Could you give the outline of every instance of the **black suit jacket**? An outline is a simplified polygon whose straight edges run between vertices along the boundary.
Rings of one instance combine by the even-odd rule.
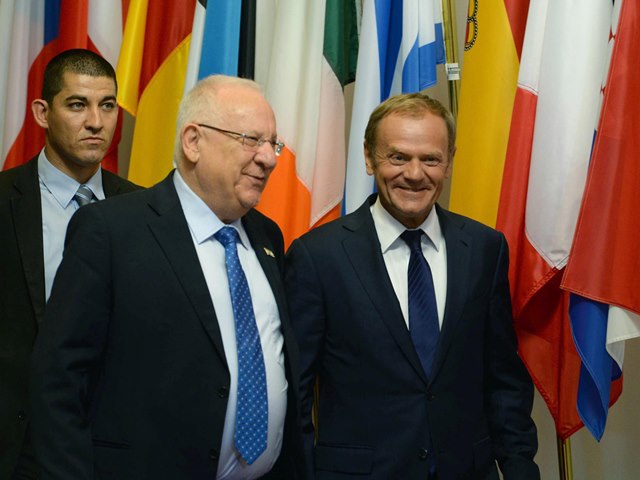
[[[431,379],[425,377],[385,266],[370,210],[375,194],[358,211],[314,230],[294,242],[287,253],[286,287],[291,317],[300,350],[302,421],[308,476],[323,479],[363,478],[372,479],[427,479],[434,454],[439,479],[497,479],[496,458],[507,480],[540,478],[533,458],[537,448],[536,429],[530,417],[533,394],[532,383],[517,354],[517,342],[513,331],[508,279],[508,250],[503,235],[476,222],[436,207],[447,249],[447,295],[443,323]],[[317,443],[314,447],[311,419],[312,392],[316,376],[319,380]]]
[[[145,191],[83,207],[70,222],[63,262],[60,266],[32,361],[32,391],[34,444],[46,479],[160,479],[215,479],[230,385],[230,378],[216,314],[171,175],[163,182]],[[241,220],[273,291],[282,321],[289,396],[283,448],[277,478],[294,478],[290,453],[296,423],[297,355],[288,319],[282,279],[284,264],[283,237],[276,224],[253,209]]]
[[[41,200],[36,157],[24,165],[0,173],[0,478],[10,478],[22,449],[27,429],[29,414],[27,394],[29,363],[32,348],[45,307],[45,290]],[[137,186],[107,171],[102,170],[103,188],[107,197],[135,190]]]

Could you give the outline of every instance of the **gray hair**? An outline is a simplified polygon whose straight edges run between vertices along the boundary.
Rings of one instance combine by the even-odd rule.
[[[261,93],[263,92],[259,84],[252,80],[224,75],[211,75],[197,82],[191,90],[185,95],[180,104],[177,117],[177,123],[176,136],[174,148],[175,163],[179,164],[183,159],[183,155],[181,139],[181,132],[185,124],[192,122],[203,122],[206,120],[212,122],[217,122],[228,107],[219,103],[218,96],[219,91],[228,86],[243,86],[257,91]]]

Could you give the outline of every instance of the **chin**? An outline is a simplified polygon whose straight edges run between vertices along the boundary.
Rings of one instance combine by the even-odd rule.
[[[249,198],[244,198],[241,202],[242,207],[247,210],[254,208],[258,205],[260,199],[260,195],[257,195],[257,196]]]
[[[92,167],[97,165],[100,164],[103,159],[106,152],[103,153],[99,155],[93,155],[89,157],[78,159],[77,164],[82,167]]]

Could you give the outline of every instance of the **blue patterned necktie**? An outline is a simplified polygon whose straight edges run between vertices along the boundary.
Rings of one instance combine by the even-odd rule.
[[[407,243],[411,251],[408,269],[409,326],[410,334],[426,375],[430,377],[434,357],[440,331],[435,294],[431,270],[422,252],[421,244],[422,230],[407,230],[401,234],[401,238]]]
[[[85,206],[90,203],[93,199],[94,195],[91,189],[87,185],[81,184],[74,195],[74,199],[77,203],[79,207]]]
[[[219,230],[214,236],[224,246],[226,267],[235,323],[238,364],[237,408],[234,439],[235,445],[242,458],[250,465],[265,451],[267,445],[268,409],[265,366],[260,339],[256,323],[248,284],[238,256],[237,243],[239,239],[238,232],[232,227],[227,226]]]

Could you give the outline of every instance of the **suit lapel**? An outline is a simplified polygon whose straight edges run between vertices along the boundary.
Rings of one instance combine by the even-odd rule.
[[[291,369],[291,364],[297,364],[298,355],[295,344],[293,331],[289,319],[282,272],[284,259],[282,243],[274,243],[274,239],[268,235],[256,212],[252,210],[243,217],[242,222],[256,256],[269,283],[277,305],[280,318],[281,330],[284,339],[285,359],[290,369],[286,376],[292,387],[297,388],[297,378]]]
[[[280,251],[266,234],[264,230],[256,221],[255,213],[252,210],[243,217],[242,222],[253,249],[260,264],[271,287],[273,293],[281,316],[286,315],[287,309],[282,279],[282,274],[279,268],[279,264],[283,259],[276,258]]]
[[[42,320],[45,304],[44,258],[42,232],[42,213],[40,191],[37,169],[37,156],[27,164],[23,174],[16,178],[14,185],[18,195],[10,201],[18,246],[26,280],[34,312],[38,323]]]
[[[152,211],[148,225],[163,251],[195,312],[223,362],[226,361],[222,339],[214,308],[186,220],[173,183],[173,174],[170,174],[164,181],[149,190],[151,197],[149,204]]]
[[[431,382],[436,377],[453,337],[461,316],[467,294],[471,239],[463,230],[463,225],[453,220],[447,212],[437,206],[437,211],[447,250],[447,294],[442,329],[435,356]]]
[[[409,362],[426,384],[427,379],[412,341],[385,265],[370,209],[371,202],[375,200],[375,196],[371,198],[347,219],[344,228],[352,232],[343,242],[343,246],[357,276],[394,340]]]

